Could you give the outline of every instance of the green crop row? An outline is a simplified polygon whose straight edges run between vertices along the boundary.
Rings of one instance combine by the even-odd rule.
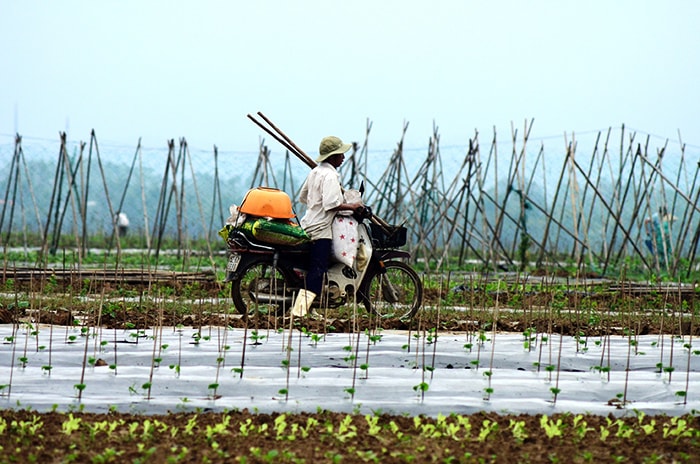
[[[318,411],[314,414],[261,414],[239,411],[217,414],[200,413],[145,416],[49,412],[41,414],[25,410],[5,410],[0,413],[0,451],[4,462],[256,462],[653,462],[692,462],[700,452],[700,424],[695,414],[680,417],[648,416],[638,410],[634,416],[621,418],[569,414],[508,416],[492,414],[420,416],[390,416],[379,411],[371,415],[333,413]]]

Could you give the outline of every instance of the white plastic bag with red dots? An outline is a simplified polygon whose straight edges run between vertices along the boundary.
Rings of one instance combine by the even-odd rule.
[[[332,237],[333,258],[337,261],[342,263],[350,267],[354,267],[358,246],[358,223],[354,216],[337,214],[332,224]]]

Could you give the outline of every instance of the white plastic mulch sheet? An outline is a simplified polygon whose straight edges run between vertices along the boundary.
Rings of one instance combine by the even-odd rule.
[[[466,414],[481,411],[552,414],[562,412],[623,415],[638,409],[648,414],[682,415],[700,409],[700,359],[689,338],[653,336],[574,339],[553,334],[514,334],[510,333],[444,334],[387,331],[370,334],[316,334],[286,331],[248,331],[244,344],[244,330],[223,328],[142,330],[87,329],[28,325],[0,325],[0,407],[70,410],[158,413],[181,411],[246,409],[261,412],[314,412],[321,409],[343,412],[410,414]]]

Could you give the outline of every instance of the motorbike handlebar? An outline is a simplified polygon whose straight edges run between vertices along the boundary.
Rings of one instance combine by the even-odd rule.
[[[355,210],[354,214],[359,220],[370,219],[373,215],[371,208],[368,206],[361,206]]]

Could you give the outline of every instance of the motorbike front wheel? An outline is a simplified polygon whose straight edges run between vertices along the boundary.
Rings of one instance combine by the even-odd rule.
[[[272,314],[277,315],[284,314],[288,308],[291,308],[293,301],[293,293],[288,280],[281,268],[274,267],[270,262],[253,262],[241,271],[239,278],[231,282],[231,296],[234,306],[238,312],[245,315],[260,314]]]
[[[419,276],[408,264],[400,261],[384,261],[385,273],[377,273],[370,278],[366,284],[363,292],[365,299],[365,305],[368,311],[376,314],[381,317],[397,317],[401,319],[412,319],[422,305],[423,297],[423,286]]]

